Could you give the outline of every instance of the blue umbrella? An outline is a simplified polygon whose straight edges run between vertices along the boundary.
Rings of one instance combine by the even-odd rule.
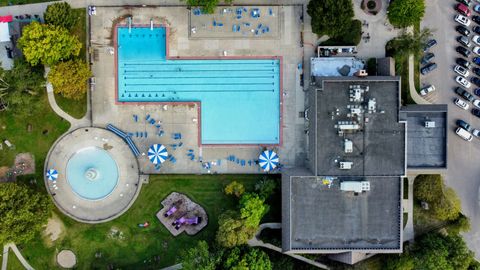
[[[58,171],[54,169],[49,169],[48,171],[47,169],[46,175],[47,179],[51,181],[55,181],[58,177]]]
[[[153,164],[157,164],[162,163],[167,159],[168,155],[168,153],[164,145],[160,144],[154,144],[149,148],[148,153],[148,157]]]
[[[259,157],[259,164],[262,168],[265,171],[269,171],[275,169],[278,165],[279,161],[279,157],[278,156],[274,151],[270,150],[264,150]]]

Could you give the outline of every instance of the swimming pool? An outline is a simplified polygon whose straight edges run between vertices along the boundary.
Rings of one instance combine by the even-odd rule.
[[[118,167],[115,161],[106,150],[96,147],[87,147],[73,154],[67,164],[67,180],[74,192],[81,197],[88,200],[99,200],[109,195],[113,191],[117,184],[118,180]]]
[[[201,144],[278,144],[280,140],[280,59],[276,58],[248,59],[167,59],[166,31],[165,27],[156,27],[152,29],[145,27],[134,27],[130,30],[126,27],[117,27],[117,63],[118,67],[117,80],[117,97],[119,102],[199,102],[201,107]]]

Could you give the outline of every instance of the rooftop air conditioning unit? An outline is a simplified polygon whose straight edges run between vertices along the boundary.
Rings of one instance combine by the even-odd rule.
[[[364,77],[368,76],[368,72],[367,74],[366,70],[360,70],[354,73],[354,75],[358,77]]]
[[[340,190],[349,192],[348,191],[352,192],[359,193],[366,191],[370,191],[370,182],[368,181],[342,181],[340,185]]]

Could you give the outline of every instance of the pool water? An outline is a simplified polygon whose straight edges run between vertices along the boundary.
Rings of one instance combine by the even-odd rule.
[[[269,59],[206,59],[186,60],[176,59],[172,60],[166,58],[166,32],[164,27],[149,28],[134,27],[130,30],[125,27],[119,27],[117,31],[118,65],[118,101],[123,102],[199,102],[201,107],[201,144],[278,144],[280,135],[280,60],[275,58]]]
[[[113,191],[117,184],[118,180],[118,167],[115,161],[106,150],[96,147],[89,147],[81,150],[72,155],[67,164],[67,180],[75,193],[81,197],[88,200],[99,200],[109,195]]]

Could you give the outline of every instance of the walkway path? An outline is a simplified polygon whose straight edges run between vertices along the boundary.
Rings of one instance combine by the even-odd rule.
[[[403,231],[403,241],[413,241],[414,239],[413,215],[413,185],[414,177],[409,177],[408,180],[409,185],[408,186],[408,190],[403,192],[408,192],[408,199],[403,199],[403,211],[407,213],[408,215],[407,219],[407,223]]]
[[[1,270],[7,270],[8,260],[9,249],[13,249],[12,250],[19,260],[25,269],[30,270],[34,270],[34,269],[25,259],[20,252],[17,247],[14,243],[10,243],[3,246],[3,255],[2,266]]]
[[[265,223],[260,225],[258,230],[256,234],[253,238],[248,241],[248,245],[253,247],[257,246],[269,249],[283,254],[317,267],[323,269],[329,269],[329,267],[325,265],[315,261],[307,258],[300,255],[295,254],[283,253],[281,248],[276,246],[269,243],[266,243],[259,239],[259,237],[262,231],[263,230],[267,228],[272,229],[281,229],[282,227],[281,223]]]
[[[73,117],[61,109],[56,102],[53,87],[51,83],[47,81],[46,87],[48,99],[50,105],[53,111],[62,118],[69,122],[71,124],[70,129],[70,130],[74,130],[78,128],[87,126],[91,126],[91,121],[89,118],[90,112],[89,114],[90,107],[87,101],[87,111],[84,117],[80,119],[77,119]],[[50,69],[47,66],[45,69],[45,76],[46,78]]]

